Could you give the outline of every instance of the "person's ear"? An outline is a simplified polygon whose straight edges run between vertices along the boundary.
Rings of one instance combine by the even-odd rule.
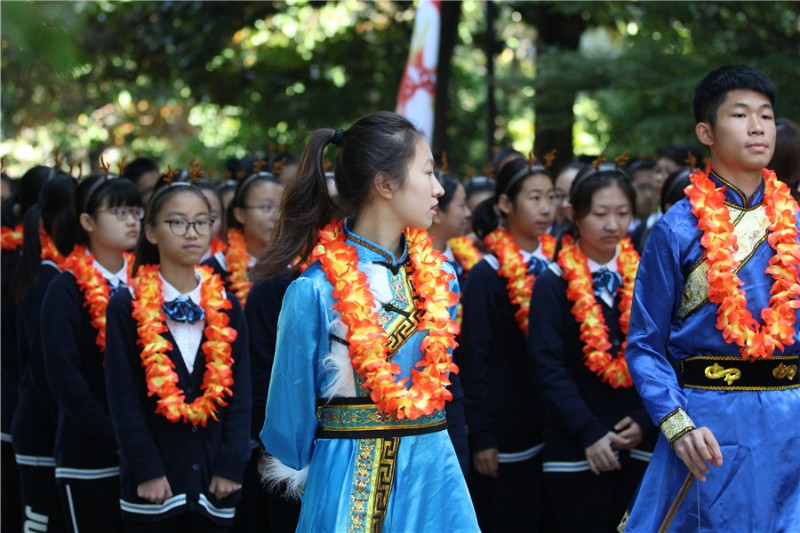
[[[573,224],[575,224],[574,215],[574,209],[572,205],[568,203],[564,206],[565,215],[566,219]]]
[[[513,208],[513,203],[509,197],[505,194],[501,194],[498,198],[497,206],[502,214],[506,216],[512,212]]]
[[[379,172],[375,177],[373,181],[373,188],[378,196],[386,200],[390,200],[394,197],[395,188],[389,176],[383,172]]]
[[[149,223],[144,223],[143,227],[147,241],[153,245],[158,245],[158,239],[157,234],[155,230],[155,226]]]
[[[700,142],[705,145],[710,147],[714,145],[714,141],[713,128],[710,123],[705,121],[703,122],[697,123],[695,128],[696,134]]]
[[[96,229],[96,223],[92,217],[87,213],[81,213],[79,217],[79,222],[81,226],[87,234],[93,233]]]

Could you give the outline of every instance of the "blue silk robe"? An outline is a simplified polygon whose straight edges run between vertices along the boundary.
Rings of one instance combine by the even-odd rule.
[[[717,306],[707,301],[707,280],[704,269],[692,274],[702,258],[701,234],[688,199],[676,203],[655,226],[645,246],[636,281],[627,355],[634,382],[655,424],[680,406],[698,427],[707,426],[716,437],[723,455],[723,465],[712,467],[705,483],[695,480],[670,527],[669,531],[757,532],[800,531],[800,393],[800,389],[765,391],[724,391],[681,388],[673,366],[675,362],[696,355],[739,356],[739,346],[726,343],[716,325]],[[743,268],[737,273],[744,283],[748,309],[759,322],[761,310],[768,305],[772,277],[764,272],[774,252],[765,239],[767,218],[763,211],[764,181],[749,200],[732,185],[714,174],[710,175],[717,185],[726,185],[725,195],[736,229]],[[661,435],[627,522],[625,532],[652,532],[657,531],[689,471]],[[800,353],[800,334],[795,333],[795,343],[775,355],[790,355]]]
[[[302,505],[297,532],[370,531],[370,510],[379,488],[380,477],[376,451],[384,439],[315,438],[318,422],[316,410],[318,400],[336,397],[367,396],[354,374],[346,348],[330,336],[346,339],[346,330],[333,306],[332,288],[319,264],[315,263],[287,289],[279,319],[276,352],[261,439],[270,457],[265,477],[268,482],[282,484],[301,493]],[[462,473],[447,431],[433,433],[400,437],[393,482],[383,523],[383,532],[478,532],[477,521]],[[409,377],[411,368],[422,358],[420,344],[426,333],[409,328],[402,334],[404,315],[390,309],[410,310],[414,305],[404,265],[408,257],[406,251],[397,259],[388,251],[346,230],[348,243],[356,248],[359,256],[359,269],[366,273],[376,301],[390,307],[379,309],[380,322],[392,341],[398,336],[408,337],[392,356],[392,361],[402,368],[400,379]],[[458,286],[454,279],[449,289],[458,292]],[[446,264],[442,267],[452,274],[452,267]],[[449,310],[455,317],[456,305]]]

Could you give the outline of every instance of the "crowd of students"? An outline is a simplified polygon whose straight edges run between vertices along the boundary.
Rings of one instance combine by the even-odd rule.
[[[716,301],[702,295],[683,313],[693,295],[667,275],[684,280],[702,259],[690,245],[676,248],[669,234],[682,232],[696,199],[684,195],[710,179],[743,199],[726,198],[732,209],[756,209],[771,178],[747,190],[739,177],[756,164],[774,170],[790,187],[769,190],[790,211],[800,175],[798,129],[788,120],[773,120],[774,89],[760,72],[737,67],[702,83],[710,93],[696,102],[699,141],[711,150],[711,179],[702,171],[706,152],[689,143],[661,148],[650,158],[574,160],[554,171],[552,153],[537,159],[506,148],[495,153],[488,176],[459,176],[434,158],[424,138],[408,120],[387,111],[363,117],[346,130],[320,129],[312,135],[301,157],[230,161],[229,172],[239,178],[212,185],[198,168],[165,171],[150,159],[135,160],[115,175],[106,169],[78,181],[58,166],[36,166],[10,184],[2,215],[2,527],[8,531],[400,531],[613,531],[631,507],[628,531],[654,531],[662,523],[680,472],[712,477],[705,464],[722,465],[722,453],[708,427],[720,432],[719,422],[692,402],[681,400],[683,363],[712,349],[724,356],[727,342],[711,322],[701,324],[713,348],[693,348],[700,330],[693,320],[713,318]],[[800,487],[783,484],[787,505],[765,530],[778,530],[800,518]],[[798,329],[795,323],[772,345],[796,372]],[[762,141],[756,163],[735,155],[754,144],[735,145],[722,126]],[[799,392],[753,382],[789,414]],[[678,526],[715,524],[712,511],[687,509],[675,519]],[[800,444],[800,435],[771,421],[774,443]],[[755,99],[760,117],[742,126],[730,125]],[[798,472],[796,458],[769,471],[779,480]],[[696,503],[719,506],[718,494],[709,489]],[[744,277],[748,298],[760,282],[760,273]],[[669,344],[686,326],[697,328],[680,344]],[[732,482],[738,491],[761,475],[748,469],[748,480]],[[326,150],[335,159],[333,174],[322,166]],[[748,525],[765,518],[761,508],[747,514]],[[723,432],[726,455],[737,437]],[[700,413],[697,431],[685,412]]]

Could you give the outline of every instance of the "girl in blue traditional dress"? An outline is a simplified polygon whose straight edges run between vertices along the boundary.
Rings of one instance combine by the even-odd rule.
[[[639,258],[629,239],[624,239],[635,207],[635,191],[626,174],[612,165],[588,166],[580,171],[571,185],[566,214],[571,223],[555,262],[538,278],[530,301],[537,318],[530,322],[529,347],[531,370],[536,388],[544,400],[547,414],[544,433],[543,470],[548,531],[579,532],[608,532],[614,529],[644,472],[653,444],[646,437],[655,433],[634,387],[624,361],[624,351],[635,273]]]
[[[725,66],[711,73],[696,87],[693,102],[697,136],[711,151],[711,168],[693,170],[687,199],[677,202],[655,225],[643,252],[634,294],[628,352],[631,374],[651,417],[662,431],[624,531],[649,532],[667,526],[676,531],[797,531],[800,520],[800,386],[797,373],[800,333],[797,320],[800,292],[800,243],[798,239],[798,206],[787,187],[764,167],[771,160],[776,134],[773,109],[777,87],[763,72],[749,67]],[[669,362],[672,358],[680,362],[677,372]]]
[[[346,131],[326,129],[315,131],[301,159],[296,177],[286,187],[280,218],[262,272],[268,276],[284,272],[288,264],[310,258],[315,262],[290,285],[283,302],[262,438],[268,455],[264,478],[303,498],[298,531],[478,531],[464,478],[446,430],[444,404],[449,398],[447,372],[455,370],[450,359],[456,327],[457,282],[452,271],[433,248],[424,229],[430,225],[442,190],[435,177],[431,151],[421,134],[404,117],[383,111],[363,118]],[[335,178],[339,202],[349,217],[342,222],[330,221],[337,208],[328,192],[322,159],[324,148],[329,142],[337,146]]]

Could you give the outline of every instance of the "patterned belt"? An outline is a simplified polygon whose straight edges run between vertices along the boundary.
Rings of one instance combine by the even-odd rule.
[[[755,391],[783,390],[800,388],[800,377],[798,377],[798,354],[789,356],[775,356],[769,359],[745,360],[738,356],[697,356],[681,360],[681,383],[683,387],[704,390]]]
[[[425,434],[444,430],[447,426],[444,410],[438,410],[430,415],[424,415],[414,420],[403,419],[399,420],[379,412],[375,404],[367,397],[358,397],[354,398],[335,398],[328,402],[320,401],[317,407],[317,414],[318,424],[316,438],[340,438],[344,439],[383,438]]]

